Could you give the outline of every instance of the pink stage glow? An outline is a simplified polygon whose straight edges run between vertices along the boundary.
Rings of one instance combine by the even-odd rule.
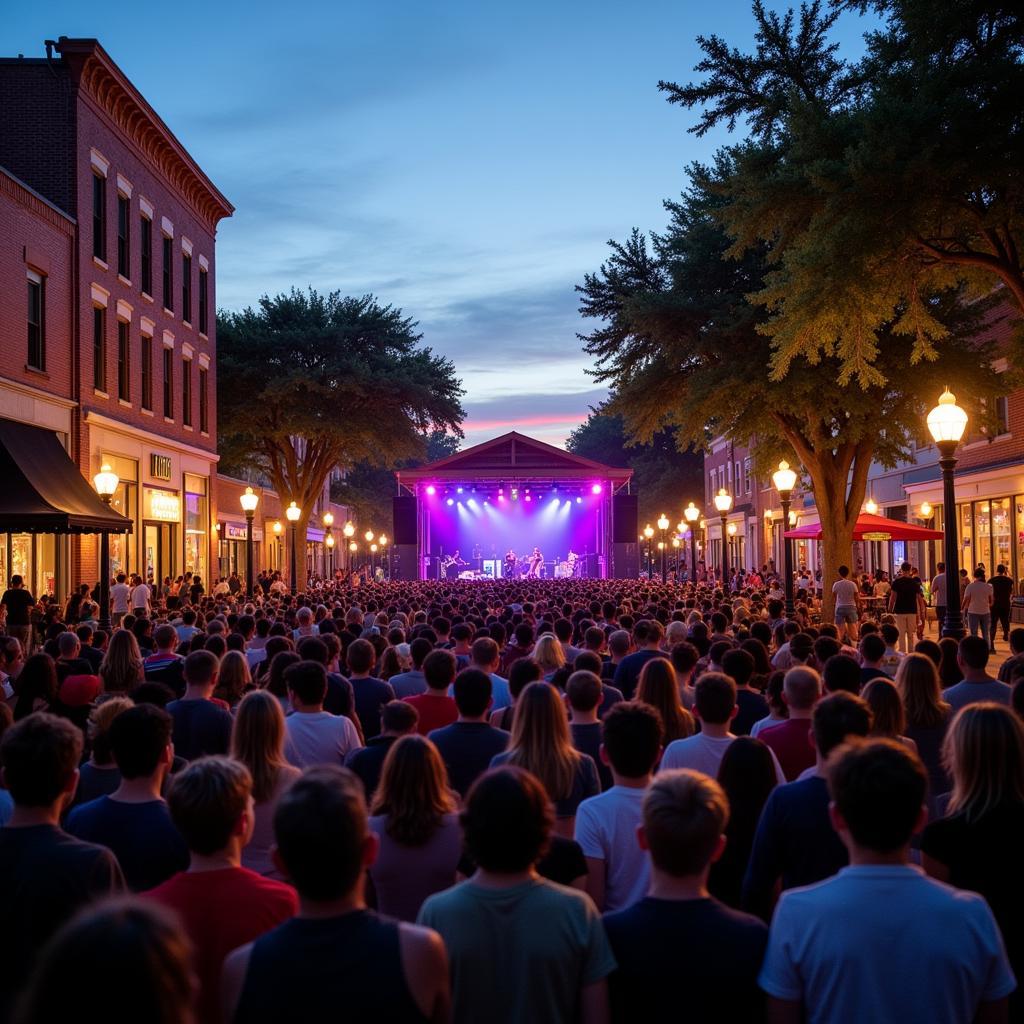
[[[436,493],[436,489],[434,485],[428,485],[426,489],[426,493],[430,496],[434,496]]]
[[[602,484],[596,483],[591,487],[592,494],[598,495],[602,493]]]

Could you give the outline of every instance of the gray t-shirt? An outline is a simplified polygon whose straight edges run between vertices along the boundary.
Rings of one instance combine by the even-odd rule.
[[[836,598],[836,608],[856,608],[857,600],[858,587],[853,581],[846,579],[839,579],[833,585],[832,591]]]

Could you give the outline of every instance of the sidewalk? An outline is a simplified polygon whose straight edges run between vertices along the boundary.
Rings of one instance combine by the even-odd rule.
[[[1010,657],[1009,643],[1002,639],[1001,634],[997,633],[995,645],[997,651],[991,655],[986,670],[992,675],[996,675],[1000,666]],[[933,620],[928,620],[925,627],[925,637],[936,641],[940,638],[937,623]]]

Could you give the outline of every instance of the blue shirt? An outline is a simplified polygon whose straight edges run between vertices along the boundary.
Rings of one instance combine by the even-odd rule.
[[[450,784],[461,796],[465,796],[473,782],[488,769],[492,759],[507,748],[510,734],[487,723],[457,722],[430,732],[427,737],[436,745],[447,768]]]
[[[625,656],[617,667],[613,680],[615,688],[619,690],[627,700],[631,700],[635,693],[642,670],[649,660],[660,657],[669,660],[669,655],[663,651],[646,648]]]

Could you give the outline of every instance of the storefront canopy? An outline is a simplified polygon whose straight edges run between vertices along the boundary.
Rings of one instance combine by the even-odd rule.
[[[854,541],[870,540],[887,541],[893,540],[912,541],[941,540],[944,536],[943,532],[866,513],[861,513],[854,528]],[[806,540],[820,540],[822,536],[821,523],[812,523],[787,531],[784,536],[789,539]]]
[[[81,474],[53,431],[8,420],[0,420],[0,532],[70,534],[111,532],[122,534],[132,532],[132,521],[108,508]]]

